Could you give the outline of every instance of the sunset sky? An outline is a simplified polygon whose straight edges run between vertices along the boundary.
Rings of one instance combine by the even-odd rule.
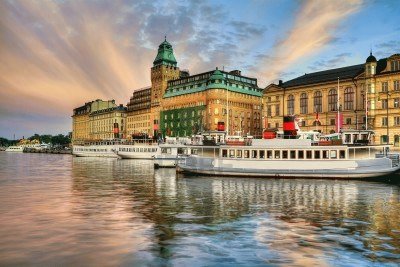
[[[71,122],[72,109],[94,99],[115,99],[117,103],[126,104],[133,90],[150,85],[150,70],[159,45],[166,35],[169,42],[173,45],[175,56],[181,69],[188,69],[193,74],[224,66],[225,70],[240,69],[244,75],[258,78],[260,88],[280,79],[287,80],[306,73],[365,62],[371,48],[378,59],[400,52],[400,1],[359,0],[309,1],[254,0],[250,1],[158,1],[134,0],[130,1],[86,0],[35,0],[0,0],[0,136],[11,139],[34,134],[65,134],[71,131]]]

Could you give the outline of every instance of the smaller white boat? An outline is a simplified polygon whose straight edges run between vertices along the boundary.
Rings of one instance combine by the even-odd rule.
[[[114,153],[123,159],[153,159],[156,154],[157,154],[158,148],[158,144],[155,142],[150,142],[146,140],[147,141],[135,141],[131,144],[118,145],[114,151]]]
[[[160,143],[158,152],[154,157],[154,166],[155,168],[166,167],[176,167],[178,162],[182,159],[184,159],[189,155],[190,155],[192,149],[188,146],[180,144],[161,144]]]
[[[10,147],[6,148],[5,152],[22,152],[24,151],[24,147],[22,146],[8,146]]]

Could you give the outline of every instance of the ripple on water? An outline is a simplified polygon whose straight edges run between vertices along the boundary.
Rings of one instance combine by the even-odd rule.
[[[151,161],[81,158],[59,155],[22,154],[10,156],[0,152],[0,265],[79,265],[124,266],[331,266],[398,266],[400,262],[399,186],[358,181],[296,180],[202,177],[175,177],[175,170],[154,170]]]

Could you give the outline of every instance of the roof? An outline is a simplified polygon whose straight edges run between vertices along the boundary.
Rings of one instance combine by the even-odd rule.
[[[153,63],[154,66],[159,65],[171,65],[176,66],[177,64],[177,62],[174,56],[172,47],[170,43],[166,41],[166,38],[159,46],[157,55]]]
[[[311,73],[301,76],[283,83],[282,86],[284,88],[304,85],[313,84],[332,81],[339,79],[346,79],[353,78],[360,74],[364,71],[365,66],[364,64],[355,65],[346,67]]]
[[[372,51],[366,60],[366,63],[377,62],[377,61],[375,57],[375,56],[372,55]]]

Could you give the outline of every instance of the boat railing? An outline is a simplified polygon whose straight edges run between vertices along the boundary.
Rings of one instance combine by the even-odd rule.
[[[373,158],[381,157],[379,158],[389,157],[389,155],[399,155],[396,153],[389,153],[390,145],[375,145],[371,146],[356,146],[348,147],[348,158],[351,159]]]

